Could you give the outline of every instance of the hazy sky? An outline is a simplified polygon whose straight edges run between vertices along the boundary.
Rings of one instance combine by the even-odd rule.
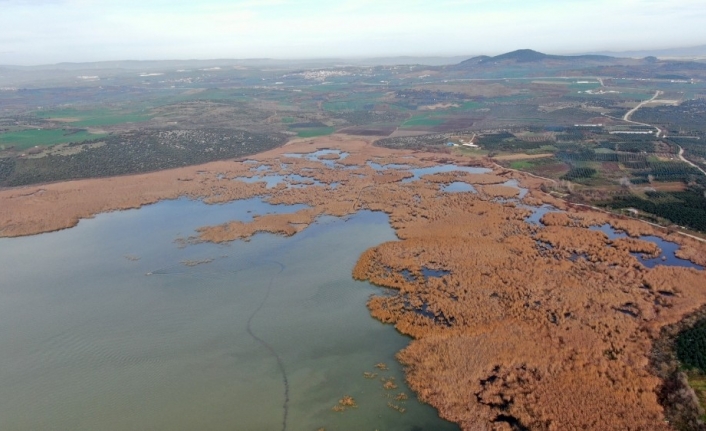
[[[281,58],[496,54],[521,48],[529,48],[556,54],[588,51],[678,47],[706,44],[706,0],[426,0],[190,0],[0,0],[0,64],[24,64],[131,59]]]

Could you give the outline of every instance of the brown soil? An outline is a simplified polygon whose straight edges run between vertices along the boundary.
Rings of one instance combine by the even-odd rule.
[[[682,255],[697,261],[706,259],[705,245],[637,221],[586,210],[571,209],[566,203],[540,191],[541,180],[525,174],[499,170],[491,174],[432,174],[412,183],[400,183],[412,174],[404,170],[374,171],[365,161],[422,166],[443,162],[467,164],[468,158],[378,149],[365,139],[337,135],[313,140],[299,140],[254,158],[280,174],[294,173],[321,181],[323,186],[265,188],[265,183],[247,184],[230,179],[254,175],[246,163],[224,162],[130,177],[80,181],[0,191],[0,236],[25,235],[69,227],[99,212],[135,207],[184,195],[214,203],[261,195],[272,204],[304,203],[310,207],[292,214],[264,215],[249,223],[234,222],[200,229],[194,241],[221,242],[247,238],[260,230],[291,236],[323,214],[342,216],[364,209],[386,212],[399,239],[365,251],[354,269],[353,277],[393,289],[394,293],[371,298],[368,305],[373,315],[414,339],[398,356],[406,368],[408,383],[418,396],[438,409],[442,417],[460,424],[463,430],[669,430],[658,394],[662,381],[648,365],[654,342],[664,326],[674,324],[706,304],[706,273],[692,269],[667,267],[645,268],[630,252],[656,255],[659,251],[650,243],[634,238],[649,233],[682,244]],[[529,212],[513,203],[494,203],[495,196],[510,196],[510,188],[497,185],[512,177],[531,190],[524,203],[536,205],[546,202],[569,212],[546,214],[544,229],[524,222]],[[283,155],[336,147],[351,154],[339,162],[353,169],[331,169],[318,162]],[[480,193],[442,193],[438,184],[461,180],[475,185]],[[616,241],[586,227],[608,223],[632,237]],[[424,268],[447,271],[446,276],[424,278]],[[402,271],[409,270],[413,278],[403,276]]]

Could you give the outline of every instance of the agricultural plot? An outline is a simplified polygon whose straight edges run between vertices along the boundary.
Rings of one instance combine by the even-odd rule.
[[[438,115],[430,116],[432,115],[423,115],[419,116],[415,116],[404,122],[401,126],[402,128],[413,129],[426,129],[435,127],[440,125],[444,123],[445,119]]]
[[[588,90],[596,90],[602,87],[600,83],[594,79],[587,79],[583,80],[579,80],[571,82],[568,86],[568,89],[573,92],[580,92],[578,91],[584,92]]]
[[[309,138],[313,137],[329,135],[335,132],[336,129],[333,127],[324,126],[326,127],[301,128],[297,128],[293,129],[297,132],[297,136],[301,138]]]
[[[47,129],[38,129],[34,130],[25,130],[0,134],[0,150],[13,148],[14,150],[23,151],[36,146],[49,146],[63,143],[82,142],[89,140],[98,139],[107,135],[104,134],[93,134],[83,130]]]
[[[92,127],[109,126],[127,123],[136,123],[148,121],[152,118],[147,112],[116,111],[105,109],[80,110],[74,109],[62,109],[64,110],[45,111],[41,111],[37,113],[39,117],[69,124],[75,127]]]
[[[697,99],[684,102],[677,106],[667,105],[641,109],[632,117],[633,120],[653,124],[657,124],[666,127],[672,133],[678,133],[682,130],[702,132],[706,132],[706,101],[702,99]]]
[[[570,171],[571,167],[555,157],[547,157],[545,158],[539,158],[511,161],[508,166],[514,169],[523,170],[542,177],[555,179],[559,179],[565,175]]]
[[[346,89],[341,92],[332,91],[332,88],[327,88],[328,92],[322,98],[323,102],[320,106],[326,111],[334,112],[351,111],[370,111],[375,110],[377,105],[381,102],[381,98],[384,94],[373,92],[365,92],[356,94],[352,93],[350,88]]]
[[[647,191],[644,195],[632,194],[627,194],[616,196],[609,200],[598,202],[599,205],[615,209],[633,208],[638,210],[643,218],[649,219],[655,222],[669,222],[706,233],[706,199],[701,188],[696,186],[692,186],[683,191],[674,192],[660,191]]]
[[[201,90],[192,91],[188,91],[176,96],[170,98],[168,102],[172,103],[201,100],[212,101],[239,102],[247,102],[251,100],[251,98],[241,92],[236,92],[232,90],[210,89],[199,91]]]
[[[484,108],[484,104],[479,102],[472,101],[468,101],[460,104],[461,105],[457,108],[452,108],[451,111],[470,111],[480,109]]]

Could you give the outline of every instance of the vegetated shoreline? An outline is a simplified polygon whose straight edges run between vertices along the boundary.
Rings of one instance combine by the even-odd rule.
[[[665,407],[665,418],[678,430],[687,430],[702,431],[706,430],[706,424],[703,420],[704,411],[694,390],[689,385],[688,379],[685,373],[681,371],[680,364],[675,351],[676,340],[682,332],[693,327],[700,322],[706,320],[706,305],[698,310],[685,316],[678,322],[661,328],[659,337],[654,342],[650,360],[653,373],[661,378],[663,382],[659,390],[660,403]]]
[[[264,160],[290,153],[305,153],[334,146],[340,147],[344,150],[351,145],[361,154],[363,159],[373,155],[382,159],[393,153],[403,157],[413,155],[412,151],[394,151],[373,147],[369,139],[346,136],[338,136],[325,139],[296,139],[275,149],[233,160],[227,160],[145,173],[131,174],[102,178],[80,179],[0,189],[0,237],[17,237],[52,232],[76,226],[81,219],[91,218],[100,213],[140,208],[160,201],[180,198],[201,199],[210,204],[223,203],[235,200],[264,195],[268,193],[265,183],[221,182],[206,173],[214,173],[230,178],[258,176],[247,165],[239,162],[246,160]],[[439,158],[436,154],[424,153],[423,157],[432,159]],[[431,162],[416,161],[419,166],[429,166]],[[294,163],[301,163],[301,160],[290,160]]]
[[[630,253],[655,254],[653,244],[637,239],[643,235],[654,235],[681,244],[681,256],[703,265],[706,260],[704,244],[636,221],[573,207],[539,190],[541,180],[522,173],[495,168],[493,173],[436,173],[409,184],[400,181],[412,175],[405,169],[376,170],[365,162],[425,167],[442,162],[468,164],[468,158],[374,147],[368,138],[333,136],[310,140],[297,140],[275,150],[249,157],[267,167],[269,174],[300,175],[320,184],[299,188],[281,183],[268,189],[264,182],[232,181],[259,175],[248,163],[227,161],[127,177],[77,181],[0,191],[0,236],[21,236],[72,227],[81,219],[106,211],[127,209],[184,196],[214,204],[258,196],[273,204],[306,204],[310,207],[292,214],[262,215],[250,223],[235,222],[202,227],[188,242],[224,242],[247,238],[262,230],[292,236],[322,215],[346,216],[362,209],[386,212],[400,240],[371,248],[360,257],[353,276],[393,290],[393,295],[372,297],[368,305],[373,316],[414,338],[398,357],[405,366],[408,382],[421,399],[437,408],[442,417],[460,424],[464,430],[669,429],[658,393],[663,382],[649,365],[654,345],[663,327],[673,325],[706,304],[705,271],[669,267],[645,268]],[[528,205],[550,204],[565,212],[544,215],[544,229],[524,222],[532,211],[506,199],[516,194],[498,185],[512,178],[531,191],[521,202]],[[348,169],[327,168],[320,160],[285,156],[289,153],[308,153],[323,148],[336,148],[349,154],[335,162]],[[630,234],[631,240],[610,240],[603,234],[586,228],[607,223]],[[443,193],[440,186],[459,180],[477,186],[478,193]],[[440,276],[425,276],[425,270],[437,270]]]

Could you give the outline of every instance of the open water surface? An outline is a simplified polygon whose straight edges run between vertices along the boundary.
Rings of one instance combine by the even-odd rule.
[[[444,164],[446,165],[441,165],[423,168],[413,168],[408,170],[413,174],[413,177],[406,178],[401,181],[403,183],[409,183],[417,180],[426,175],[441,173],[456,172],[454,171],[465,172],[472,174],[480,174],[493,172],[491,169],[485,168],[463,166],[459,166],[451,164]]]
[[[0,288],[0,430],[244,430],[282,430],[286,419],[286,430],[459,430],[456,426],[439,419],[435,410],[418,402],[407,387],[394,355],[410,340],[372,318],[365,305],[370,294],[381,293],[379,288],[351,280],[351,270],[362,251],[396,236],[382,213],[361,212],[346,219],[327,217],[289,239],[264,233],[229,245],[199,244],[179,249],[173,239],[192,235],[196,227],[272,212],[292,212],[304,206],[272,206],[255,199],[214,206],[180,198],[132,211],[102,214],[71,229],[29,237],[0,240],[0,259],[3,263]],[[330,410],[346,394],[354,397],[359,407],[339,413]],[[398,389],[385,391],[379,378],[395,376]],[[411,396],[407,402],[393,400],[401,391]],[[182,261],[206,261],[210,262],[188,267]],[[384,361],[390,370],[377,370],[374,364]],[[379,374],[374,380],[362,377],[365,371]],[[404,413],[391,409],[388,402],[406,409]]]
[[[658,265],[685,267],[703,270],[704,268],[687,260],[676,257],[676,252],[679,248],[679,245],[673,242],[667,241],[655,236],[640,236],[638,239],[654,243],[660,248],[661,252],[660,256],[656,258],[644,258],[641,253],[630,253],[635,257],[645,266],[649,268],[653,268]],[[606,224],[601,226],[594,226],[590,228],[592,230],[601,231],[607,235],[609,239],[627,238],[629,236],[626,233],[615,230],[610,225]]]

